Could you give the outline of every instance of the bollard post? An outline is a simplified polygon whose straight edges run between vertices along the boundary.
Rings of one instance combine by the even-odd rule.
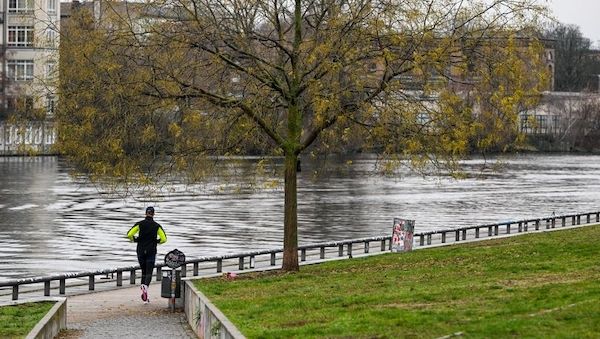
[[[462,240],[466,240],[466,237],[467,231],[468,230],[464,229],[462,231]]]
[[[89,284],[89,290],[92,291],[95,289],[95,277],[93,274],[88,276]]]
[[[156,281],[159,282],[161,281],[162,277],[162,267],[160,266],[159,265],[156,269]]]
[[[199,264],[198,262],[194,262],[193,265],[193,276],[198,276],[199,272]]]
[[[182,265],[181,266],[181,277],[186,277],[187,275],[187,266],[188,265],[184,264]]]
[[[571,225],[575,225],[576,224],[575,220],[577,219],[575,218],[577,217],[573,216],[571,218]]]
[[[442,234],[441,242],[444,243],[446,242],[446,232],[443,231]]]
[[[341,257],[343,256],[343,244],[339,244],[341,245],[338,245],[338,256]]]
[[[19,285],[13,285],[12,292],[12,300],[18,300],[18,297]]]
[[[488,226],[488,236],[491,237],[492,235],[492,226]]]
[[[64,295],[66,292],[66,282],[65,278],[61,278],[59,281],[59,293],[60,295]]]
[[[276,264],[276,252],[275,254],[274,252],[270,254],[270,264],[271,266],[275,266]]]
[[[117,270],[117,277],[116,286],[120,287],[121,285],[122,287],[122,282],[123,274],[122,270]]]
[[[222,271],[222,259],[218,259],[217,262],[217,269],[216,267],[217,273],[221,273]]]
[[[581,216],[579,215],[577,215],[577,225],[580,225],[581,223]]]
[[[480,229],[478,226],[475,230],[475,238],[479,238],[480,236]]]
[[[137,270],[134,269],[130,270],[130,283],[131,285],[135,285],[136,275],[136,271]]]
[[[243,257],[239,257],[239,270],[243,270],[244,268],[244,257],[242,256]]]
[[[535,223],[535,229],[536,231],[539,230],[540,225],[540,221],[538,218]]]
[[[351,258],[352,258],[352,243],[349,243],[347,249],[348,253],[348,257]]]
[[[306,261],[306,249],[301,249],[301,262],[302,262]]]
[[[511,223],[508,223],[506,226],[506,234],[510,234],[511,232]]]
[[[496,235],[496,237],[499,233],[499,225],[495,224],[497,225],[494,225],[494,235]]]
[[[458,241],[460,240],[459,233],[461,231],[457,230],[455,232],[455,241],[459,242]]]
[[[566,226],[566,218],[564,216],[560,219],[562,219],[561,222],[561,226],[564,227]]]
[[[50,296],[50,281],[45,281],[44,284],[44,296]]]
[[[320,247],[320,259],[325,259],[325,247]]]

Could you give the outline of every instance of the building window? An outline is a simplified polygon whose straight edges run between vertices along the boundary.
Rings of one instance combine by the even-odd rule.
[[[56,106],[56,97],[52,95],[48,95],[46,98],[46,107],[47,113],[49,116],[53,116],[55,112]]]
[[[12,80],[18,81],[22,81],[33,80],[34,74],[33,70],[34,66],[33,60],[7,60],[7,68],[8,78]]]
[[[29,12],[33,11],[34,7],[34,0],[9,0],[9,12]]]
[[[46,38],[48,47],[55,47],[56,45],[56,41],[57,33],[54,29],[50,28],[49,27],[46,31]]]
[[[9,97],[7,100],[8,106],[8,111],[13,112],[25,113],[33,111],[34,102],[34,98],[31,96],[22,96],[20,97]]]
[[[56,75],[56,62],[54,61],[48,61],[46,65],[46,78],[51,79],[55,77]]]
[[[33,46],[33,26],[8,26],[8,46]]]
[[[57,1],[55,0],[48,0],[48,14],[56,14]]]

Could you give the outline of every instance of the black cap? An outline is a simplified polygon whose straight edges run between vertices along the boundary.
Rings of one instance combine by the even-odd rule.
[[[154,207],[150,206],[146,208],[146,214],[154,215],[155,212]]]

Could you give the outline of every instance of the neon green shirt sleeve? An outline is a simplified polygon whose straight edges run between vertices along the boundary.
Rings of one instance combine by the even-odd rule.
[[[135,240],[134,239],[134,237],[139,231],[139,226],[140,225],[136,224],[129,230],[126,236],[131,241]]]
[[[158,232],[157,232],[160,239],[159,242],[159,244],[162,244],[166,242],[167,241],[167,237],[165,232],[164,231],[162,227],[159,227]]]

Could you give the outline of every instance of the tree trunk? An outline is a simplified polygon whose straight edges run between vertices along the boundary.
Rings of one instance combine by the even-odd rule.
[[[287,271],[299,271],[298,254],[297,209],[297,174],[296,169],[298,158],[297,153],[289,152],[293,154],[286,154],[285,161],[285,181],[284,188],[285,192],[284,215],[284,246],[282,270]]]

